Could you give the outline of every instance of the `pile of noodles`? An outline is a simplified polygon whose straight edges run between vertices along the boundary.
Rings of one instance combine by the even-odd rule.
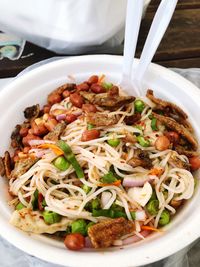
[[[147,217],[144,223],[157,227],[162,212],[165,208],[175,215],[176,211],[170,204],[172,199],[177,200],[188,199],[192,196],[194,189],[194,178],[190,171],[183,169],[171,166],[168,161],[172,153],[176,153],[177,158],[188,163],[187,157],[169,149],[161,152],[156,150],[154,146],[146,147],[141,147],[138,143],[134,144],[121,142],[116,148],[111,147],[106,141],[113,138],[107,134],[115,132],[117,138],[121,138],[125,137],[125,132],[147,136],[153,145],[158,136],[163,134],[162,125],[157,132],[151,130],[151,120],[148,118],[152,111],[152,103],[145,98],[146,106],[141,115],[141,126],[143,126],[143,133],[139,127],[129,126],[124,123],[124,117],[134,115],[134,104],[127,105],[126,110],[121,108],[113,112],[101,110],[109,116],[117,115],[118,119],[118,123],[114,125],[106,127],[97,127],[101,132],[101,137],[97,139],[85,142],[80,141],[82,134],[87,128],[87,123],[84,117],[80,118],[68,125],[61,139],[65,141],[71,148],[81,166],[84,168],[85,177],[79,180],[84,184],[92,188],[88,195],[78,184],[79,179],[76,178],[74,170],[71,166],[64,172],[59,171],[51,162],[57,156],[50,150],[46,150],[42,158],[24,174],[16,179],[11,179],[9,186],[12,193],[17,196],[12,202],[20,201],[25,206],[31,208],[31,200],[36,189],[44,195],[47,206],[45,209],[53,211],[72,220],[79,218],[90,220],[96,222],[103,220],[106,217],[93,217],[92,214],[84,209],[85,205],[94,198],[101,196],[102,192],[107,191],[111,192],[111,197],[104,208],[109,209],[114,202],[118,205],[124,208],[126,214],[128,219],[132,220],[130,210],[145,210]],[[153,216],[149,214],[145,209],[127,195],[127,189],[121,185],[119,187],[111,185],[99,187],[100,179],[103,175],[108,173],[112,164],[116,173],[119,177],[137,177],[141,179],[148,177],[152,179],[151,187],[155,190],[159,204],[159,211],[157,215]],[[134,168],[127,163],[134,155],[134,151],[138,148],[149,151],[148,152],[154,168],[160,167],[165,170],[160,177],[153,175],[149,176],[149,170],[139,167]],[[61,108],[66,110],[70,108],[69,98],[67,98],[59,104],[52,106],[52,109]],[[135,220],[136,234],[141,231],[139,221]],[[126,146],[126,159],[124,156],[124,146]]]

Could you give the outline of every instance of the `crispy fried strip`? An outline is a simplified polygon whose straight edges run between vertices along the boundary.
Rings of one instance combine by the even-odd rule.
[[[173,119],[172,118],[157,114],[158,113],[152,112],[153,116],[159,120],[162,123],[169,128],[175,131],[181,135],[191,144],[192,148],[196,151],[198,147],[198,144],[196,140],[188,130],[184,126],[179,124]]]
[[[178,114],[181,118],[186,119],[188,118],[187,114],[179,107],[173,103],[166,101],[163,100],[155,97],[153,93],[153,90],[149,89],[148,88],[146,96],[153,102],[161,109],[170,108],[173,113],[174,113],[174,112]]]
[[[118,239],[124,235],[129,234],[133,232],[135,228],[133,222],[121,217],[122,218],[111,219],[103,221],[92,226],[88,228],[88,234],[94,247],[97,248],[104,248],[109,247],[112,245],[113,241]]]
[[[86,118],[87,122],[96,126],[108,126],[116,124],[118,121],[116,117],[117,116],[108,116],[107,114],[97,113],[93,113],[91,112],[86,114]]]

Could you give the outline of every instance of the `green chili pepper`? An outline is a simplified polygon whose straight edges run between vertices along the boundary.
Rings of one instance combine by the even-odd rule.
[[[141,113],[142,113],[143,109],[144,111],[145,106],[144,102],[141,100],[137,100],[134,102],[135,110],[136,112]]]
[[[49,224],[53,224],[61,221],[62,217],[62,216],[52,211],[45,211],[42,213],[45,223]]]
[[[142,136],[138,136],[137,139],[137,140],[142,147],[149,147],[150,145],[150,141],[146,139]]]
[[[79,219],[74,221],[71,223],[71,232],[74,233],[79,233],[85,236],[86,234],[87,236],[87,224],[85,220],[83,219]]]
[[[170,221],[170,213],[166,210],[164,210],[161,214],[161,216],[159,220],[159,225],[163,226],[168,224]]]
[[[109,183],[107,184],[112,183],[116,181],[117,181],[117,179],[114,174],[110,171],[108,173],[101,177],[100,181],[103,183]]]
[[[114,138],[114,137],[111,139],[107,140],[107,142],[110,146],[115,147],[117,147],[120,143],[120,139],[118,138]],[[113,136],[112,132],[110,135],[109,133],[109,136]]]
[[[60,170],[63,171],[67,170],[69,168],[70,164],[63,156],[60,156],[56,158],[53,162],[54,166]]]
[[[113,84],[111,83],[103,82],[101,85],[106,89],[108,90],[112,88],[113,86]]]
[[[26,207],[20,202],[16,205],[15,209],[18,210],[20,210]]]
[[[151,123],[151,127],[153,131],[157,131],[158,130],[157,125],[157,119],[156,118],[152,118]]]
[[[88,231],[89,227],[93,226],[95,223],[93,222],[89,222],[86,227],[86,231],[88,235]]]
[[[33,198],[31,203],[32,205],[33,210],[37,210],[38,208],[38,195],[39,193],[37,189],[36,189],[33,195]]]
[[[152,200],[150,200],[147,205],[147,211],[152,215],[157,215],[159,208],[159,201],[156,199]]]
[[[92,188],[84,184],[82,187],[82,188],[85,192],[87,195],[90,191],[91,189]]]
[[[87,125],[87,129],[90,130],[94,128],[94,125],[89,123]]]
[[[84,177],[84,173],[83,170],[78,162],[69,145],[63,141],[61,140],[59,140],[57,144],[63,151],[64,153],[64,155],[68,162],[70,162],[74,169],[76,173],[78,178],[82,178]]]

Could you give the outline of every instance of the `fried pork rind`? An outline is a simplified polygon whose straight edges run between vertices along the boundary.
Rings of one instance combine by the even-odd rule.
[[[26,108],[24,111],[24,117],[29,120],[32,120],[38,117],[40,112],[40,108],[39,104],[37,104]]]
[[[91,112],[86,114],[86,118],[87,122],[93,125],[98,126],[108,126],[116,124],[118,121],[118,120],[115,115],[110,116],[107,114],[97,113],[93,113]]]
[[[27,157],[29,158],[21,159],[15,163],[15,166],[11,173],[11,177],[13,178],[17,178],[19,177],[29,170],[29,169],[39,160],[35,158]]]
[[[135,97],[131,96],[121,96],[118,94],[104,93],[97,94],[83,91],[81,91],[80,94],[87,100],[91,103],[101,107],[104,108],[111,110],[115,110],[121,107],[134,101],[135,99]]]
[[[57,141],[64,131],[66,127],[66,124],[64,123],[60,123],[56,125],[53,131],[49,132],[48,134],[44,136],[44,140]]]
[[[147,151],[144,151],[140,149],[136,149],[134,152],[134,157],[131,158],[128,162],[131,166],[135,168],[136,167],[140,166],[144,168],[149,169],[152,167],[152,160],[150,159]]]
[[[187,129],[182,125],[181,125],[173,119],[172,118],[157,114],[158,113],[153,112],[152,115],[156,118],[168,128],[173,130],[179,134],[181,135],[181,137],[185,138],[190,145],[193,150],[196,151],[198,147],[198,145],[197,141],[188,129]]]
[[[88,234],[94,247],[97,248],[103,248],[110,247],[114,241],[118,239],[124,235],[132,233],[135,229],[134,223],[133,222],[121,217],[121,218],[105,220],[92,226],[88,228]]]
[[[41,234],[45,233],[52,234],[58,231],[65,231],[68,225],[70,224],[71,220],[67,219],[66,217],[62,217],[62,218],[60,222],[49,225],[45,223],[41,213],[38,211],[33,211],[27,208],[22,208],[24,209],[14,211],[10,220],[10,223],[15,226],[24,231],[37,234]]]

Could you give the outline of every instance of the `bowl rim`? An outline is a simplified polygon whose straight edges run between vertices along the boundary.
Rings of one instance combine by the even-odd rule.
[[[43,72],[49,71],[57,66],[68,64],[72,64],[84,61],[92,63],[99,62],[106,62],[111,61],[115,64],[121,65],[122,61],[122,56],[102,55],[86,55],[82,56],[70,57],[60,59],[38,67],[26,73],[14,80],[6,86],[4,88],[0,93],[0,102],[11,92],[18,86],[29,80],[30,78],[32,79]],[[120,267],[130,266],[128,259],[126,260],[130,255],[131,251],[127,249],[123,249],[117,253],[108,251],[87,253],[88,252],[66,254],[69,258],[69,266],[84,266],[87,264],[89,266],[95,266],[90,264],[96,262],[96,267],[101,266],[103,261],[105,266],[110,266],[113,264]],[[49,262],[57,264],[65,265],[65,259],[59,259],[61,254],[59,248],[55,248],[54,253],[49,253],[48,248],[45,244],[41,244],[40,249],[37,249],[26,242],[20,242],[26,240],[16,228],[11,230],[3,221],[0,213],[0,226],[2,230],[1,233],[2,237],[15,246],[27,253]],[[159,249],[159,254],[156,253],[144,258],[142,262],[138,259],[134,262],[135,266],[139,266],[142,264],[148,264],[162,259],[171,255],[187,246],[200,236],[200,230],[198,226],[200,215],[198,215],[191,220],[189,227],[191,231],[189,235],[187,235],[183,241],[178,243],[172,242],[173,239],[176,240],[183,234],[178,231],[177,232],[170,242],[170,240],[164,240],[164,243],[160,245],[163,248],[165,244],[167,249]],[[200,99],[200,92],[198,88],[190,82],[184,78],[170,70],[151,62],[148,72],[152,72],[160,75],[164,75],[166,80],[172,80],[179,84],[179,87],[183,87],[182,91],[190,89],[191,93],[197,101]],[[188,226],[183,225],[184,230],[189,232]],[[80,261],[79,265],[77,263],[77,254]],[[136,58],[135,62],[139,62]],[[142,248],[138,251],[142,252]],[[16,232],[14,236],[12,234]]]

